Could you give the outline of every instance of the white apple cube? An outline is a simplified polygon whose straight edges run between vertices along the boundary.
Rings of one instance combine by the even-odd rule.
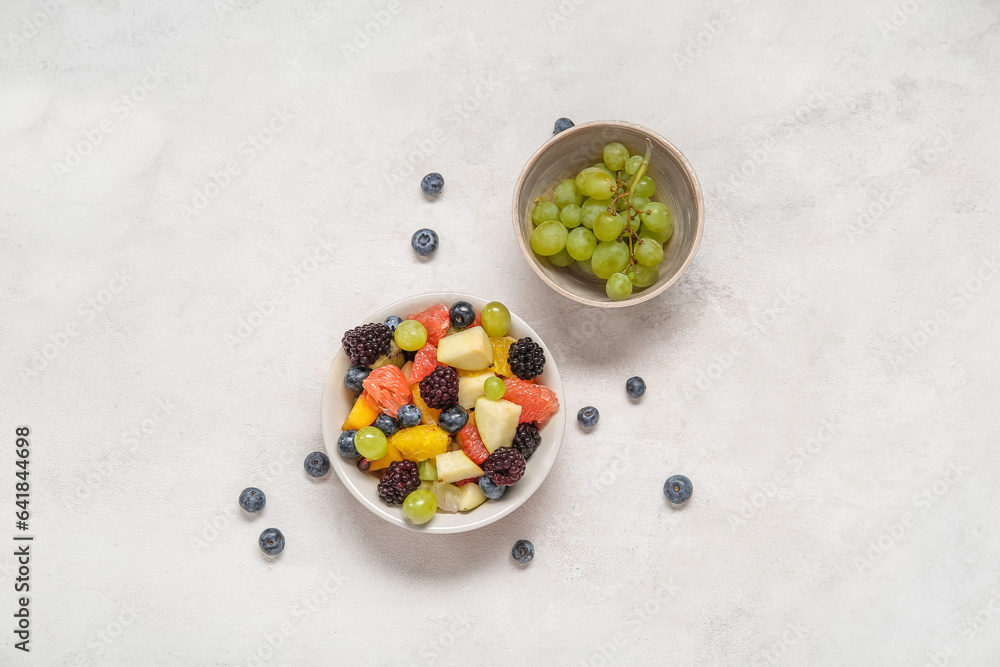
[[[474,477],[480,477],[484,471],[477,465],[461,450],[445,452],[436,456],[436,464],[438,475],[438,483],[451,483]]]
[[[484,396],[477,399],[475,410],[476,425],[483,443],[487,449],[491,453],[498,448],[511,446],[522,410],[521,406],[506,400],[493,400]]]
[[[482,504],[487,498],[478,483],[470,483],[459,487],[460,495],[458,509],[464,512],[475,508]]]
[[[487,379],[496,375],[491,371],[488,370],[481,373],[466,376],[461,374],[459,377],[459,386],[458,401],[461,406],[467,410],[471,410],[475,405],[477,399],[481,396],[485,396],[485,390],[484,386]]]
[[[440,339],[437,349],[437,361],[458,369],[471,371],[486,370],[493,362],[492,343],[482,327],[476,326]]]

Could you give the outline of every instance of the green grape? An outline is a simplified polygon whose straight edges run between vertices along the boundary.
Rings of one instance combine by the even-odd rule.
[[[642,288],[647,287],[655,283],[659,276],[659,271],[657,266],[646,266],[638,264],[629,269],[627,276],[630,282],[636,287]]]
[[[540,201],[536,203],[532,213],[532,220],[537,226],[549,220],[558,220],[560,211],[558,206],[554,202]]]
[[[626,226],[634,233],[638,233],[641,227],[641,221],[638,216],[635,216],[634,212],[631,212],[632,217],[629,220],[623,213],[622,218],[626,222]]]
[[[597,217],[594,223],[593,232],[599,241],[611,241],[617,238],[624,228],[625,224],[624,219],[617,213],[610,213],[603,211]]]
[[[648,229],[657,232],[661,232],[666,229],[668,220],[670,219],[670,214],[666,206],[660,202],[650,202],[642,215],[642,219]]]
[[[582,192],[581,188],[584,178],[591,173],[602,171],[596,167],[587,167],[580,171],[575,178],[574,183],[578,191]]]
[[[597,200],[589,197],[583,204],[581,208],[581,222],[583,226],[592,229],[596,217],[603,211],[607,210],[607,201]]]
[[[511,317],[509,311],[506,306],[499,302],[493,301],[485,305],[481,312],[481,318],[482,326],[488,336],[496,338],[507,335],[511,322]]]
[[[566,249],[572,258],[581,261],[590,259],[598,243],[597,239],[592,231],[584,227],[580,227],[570,232],[567,238]]]
[[[414,524],[423,524],[431,520],[436,512],[437,508],[437,501],[433,492],[428,489],[417,489],[409,494],[405,499],[402,505],[402,514],[409,521]]]
[[[614,171],[621,171],[625,166],[626,162],[629,158],[629,152],[627,148],[619,142],[611,142],[606,145],[603,150],[603,155],[604,163],[610,169]]]
[[[577,189],[573,179],[567,179],[560,182],[556,187],[553,194],[553,200],[556,205],[561,208],[571,204],[579,206],[582,202],[583,198]]]
[[[623,270],[629,262],[629,246],[624,242],[611,241],[599,243],[595,249],[591,259],[591,264],[596,276],[606,280],[613,274]]]
[[[560,267],[564,267],[572,264],[574,260],[565,247],[554,255],[548,256],[548,260],[553,266]]]
[[[610,199],[617,186],[616,186],[614,177],[603,171],[598,170],[588,174],[585,176],[579,189],[582,194],[595,199],[606,200]]]
[[[418,468],[419,478],[424,481],[436,481],[438,478],[435,459],[431,458],[418,462]]]
[[[650,238],[640,238],[633,248],[634,257],[637,262],[646,266],[656,266],[662,261],[664,254],[662,244]]]
[[[418,351],[427,341],[427,331],[423,324],[415,320],[408,319],[401,322],[396,328],[394,332],[394,340],[401,349],[405,351]]]
[[[606,285],[606,292],[609,298],[616,301],[623,300],[629,297],[632,291],[632,284],[626,275],[620,272],[616,272],[608,278]]]
[[[655,184],[651,178],[646,175],[639,179],[633,194],[645,197],[651,197],[655,191]]]
[[[594,164],[593,167],[594,168],[604,172],[608,174],[614,178],[616,177],[615,171],[609,168],[610,167],[603,162]]]
[[[586,274],[591,276],[595,275],[594,271],[591,264],[591,259],[577,261],[577,264],[581,271]]]
[[[367,426],[358,430],[354,438],[355,448],[361,456],[374,461],[383,458],[388,452],[388,442],[384,433],[378,428],[371,426]]]
[[[572,229],[578,227],[581,223],[581,207],[576,204],[569,204],[560,210],[560,220],[567,228]]]
[[[635,209],[640,211],[644,211],[650,202],[649,198],[647,197],[637,195],[633,195],[632,200],[632,204]]]
[[[484,386],[485,395],[492,400],[499,400],[505,395],[505,383],[498,377],[490,377],[485,381]]]
[[[663,244],[669,239],[669,233],[661,232],[655,232],[647,228],[647,227],[644,223],[639,233],[639,238],[649,238]],[[672,229],[668,231],[672,232]]]
[[[643,157],[639,155],[634,155],[627,160],[625,164],[625,171],[629,176],[633,175],[642,163]]]
[[[565,226],[557,220],[551,220],[541,224],[531,233],[530,244],[533,250],[538,254],[544,256],[550,256],[555,254],[564,248],[568,232]]]

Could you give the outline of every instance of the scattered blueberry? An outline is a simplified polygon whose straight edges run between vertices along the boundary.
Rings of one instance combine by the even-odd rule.
[[[683,503],[691,497],[693,490],[692,482],[685,475],[673,475],[666,480],[663,489],[664,494],[668,501],[675,504]]]
[[[484,474],[479,478],[478,483],[487,498],[495,500],[499,499],[504,493],[507,487],[505,486],[498,486],[488,477],[490,476]]]
[[[643,379],[637,376],[635,376],[628,379],[626,383],[626,390],[629,396],[634,399],[638,399],[645,393],[646,385]]]
[[[259,546],[264,553],[271,556],[275,556],[279,554],[283,551],[285,544],[285,538],[280,530],[272,527],[264,530],[259,537]]]
[[[388,317],[384,320],[384,324],[389,327],[390,331],[394,332],[396,328],[402,321],[400,317],[393,315]]]
[[[357,466],[360,471],[365,472],[369,470],[371,465],[371,460],[363,457],[360,457],[357,462]]]
[[[458,432],[467,424],[469,417],[468,412],[460,405],[457,404],[452,407],[442,412],[438,418],[438,426],[447,433],[453,434]]]
[[[521,539],[517,541],[512,549],[511,554],[515,561],[522,564],[527,563],[533,559],[534,555],[534,548],[532,543],[527,540]]]
[[[577,418],[579,423],[586,428],[590,428],[596,425],[599,420],[599,412],[594,406],[587,406],[579,410]]]
[[[330,461],[328,457],[324,452],[314,451],[307,456],[304,461],[304,467],[306,472],[312,477],[322,477],[328,473],[330,468]]]
[[[564,117],[557,119],[554,125],[554,129],[553,134],[557,134],[574,126],[574,122],[569,119]]]
[[[242,491],[239,497],[239,506],[248,512],[254,513],[263,508],[266,502],[266,497],[263,491],[255,487],[248,487]]]
[[[432,172],[423,177],[421,181],[421,189],[426,195],[433,196],[440,194],[444,184],[444,180],[440,173]]]
[[[411,239],[411,245],[417,254],[422,256],[426,256],[431,254],[437,250],[439,243],[439,238],[436,232],[427,228],[416,231]]]
[[[399,407],[397,414],[397,421],[401,427],[411,427],[420,424],[422,420],[422,416],[420,410],[413,404],[407,404]]]
[[[355,447],[354,438],[356,434],[356,430],[349,430],[341,433],[338,439],[338,450],[341,456],[347,459],[352,460],[356,459],[360,456]]]
[[[384,433],[389,438],[400,430],[400,426],[397,420],[385,413],[380,413],[376,418],[373,425]]]
[[[474,322],[476,315],[474,307],[469,303],[465,301],[457,301],[449,311],[450,322],[457,328],[464,328],[468,327]]]
[[[361,366],[353,366],[348,371],[345,377],[345,384],[347,388],[353,391],[360,392],[363,390],[363,382],[371,372],[369,368]]]

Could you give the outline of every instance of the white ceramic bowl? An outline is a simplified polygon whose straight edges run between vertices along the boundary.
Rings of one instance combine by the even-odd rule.
[[[555,391],[562,406],[541,428],[542,442],[528,462],[525,475],[518,483],[510,487],[500,500],[488,500],[477,508],[465,513],[437,513],[430,522],[417,526],[403,519],[400,506],[388,506],[377,497],[377,475],[359,471],[355,462],[341,457],[338,452],[337,440],[354,400],[354,394],[344,386],[344,377],[351,365],[342,348],[335,356],[329,370],[322,399],[321,417],[324,441],[332,466],[340,480],[362,505],[381,518],[397,526],[424,533],[457,533],[483,527],[511,513],[519,507],[540,487],[556,460],[565,429],[565,395],[559,372],[552,353],[535,331],[511,310],[511,325],[509,335],[518,338],[528,335],[544,349],[546,359],[545,370],[537,381]],[[351,325],[356,326],[369,322],[382,322],[392,314],[404,318],[439,303],[449,306],[459,300],[469,301],[478,311],[490,300],[458,293],[429,293],[398,301]]]

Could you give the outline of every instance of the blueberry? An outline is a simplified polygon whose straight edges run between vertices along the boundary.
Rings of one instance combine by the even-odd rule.
[[[264,530],[259,537],[259,546],[264,553],[271,556],[275,556],[279,554],[283,551],[285,544],[285,538],[280,530],[272,527]]]
[[[338,439],[338,450],[341,456],[347,459],[352,460],[356,459],[360,456],[355,447],[354,438],[356,434],[356,430],[349,430],[341,433]]]
[[[393,315],[388,317],[384,320],[384,324],[389,327],[390,331],[394,332],[396,328],[402,321],[400,317]]]
[[[507,487],[497,485],[485,474],[479,478],[478,483],[487,498],[495,500],[499,499],[504,493]]]
[[[248,487],[242,491],[239,497],[239,506],[248,512],[253,513],[258,511],[263,508],[266,502],[266,497],[263,491],[255,487]]]
[[[400,427],[399,422],[388,414],[380,413],[376,418],[373,425],[384,433],[388,438],[399,431]]]
[[[426,195],[433,196],[440,194],[444,184],[444,180],[440,173],[432,172],[423,177],[421,181],[421,189]]]
[[[691,497],[693,490],[692,482],[684,475],[673,475],[666,480],[663,489],[664,494],[668,501],[675,504],[683,503]]]
[[[422,415],[419,409],[413,404],[407,404],[402,406],[398,409],[397,416],[398,423],[402,427],[411,427],[420,424],[422,420]]]
[[[349,369],[345,377],[344,381],[347,388],[353,391],[360,392],[363,390],[363,382],[367,377],[371,371],[369,368],[361,366],[354,366]]]
[[[330,461],[328,457],[324,452],[314,451],[307,456],[304,461],[304,467],[306,472],[312,477],[322,477],[328,473],[330,468]]]
[[[643,379],[637,376],[635,376],[628,379],[626,383],[626,390],[629,396],[634,399],[638,399],[645,393],[646,385]]]
[[[453,434],[458,432],[467,424],[469,417],[468,412],[460,405],[456,405],[442,412],[438,418],[438,426],[447,433]]]
[[[459,301],[453,304],[449,312],[450,322],[457,328],[464,328],[468,327],[474,322],[476,315],[475,310],[471,304],[465,301]]]
[[[599,420],[599,412],[594,406],[587,406],[579,410],[577,417],[580,424],[586,428],[590,428],[596,425]]]
[[[427,228],[421,229],[414,233],[411,239],[411,245],[417,254],[423,256],[429,255],[437,250],[439,243],[439,238],[436,232]]]
[[[574,126],[574,122],[569,119],[564,117],[557,119],[554,125],[554,129],[553,134],[557,134]]]
[[[534,556],[534,548],[532,543],[528,540],[520,539],[514,545],[511,552],[513,559],[519,563],[524,564],[532,560]]]

